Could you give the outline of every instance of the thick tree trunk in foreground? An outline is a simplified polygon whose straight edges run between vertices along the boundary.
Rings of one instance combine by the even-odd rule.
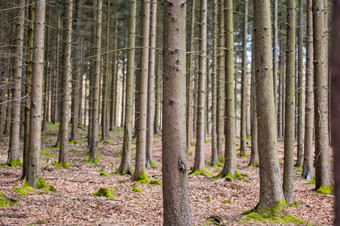
[[[294,201],[294,151],[295,129],[295,47],[295,22],[296,19],[295,14],[295,8],[296,4],[295,0],[289,0],[287,10],[287,39],[286,62],[286,82],[285,119],[284,153],[284,163],[283,186],[283,190],[286,201],[290,206]]]
[[[41,123],[42,115],[41,117],[42,107],[42,95],[44,56],[44,38],[45,16],[46,3],[45,0],[39,0],[41,1],[36,1],[35,8],[34,40],[33,47],[35,50],[33,53],[32,85],[31,99],[30,114],[30,132],[29,153],[27,169],[27,179],[29,185],[35,187],[38,180],[41,176],[40,160],[41,142]]]
[[[201,6],[200,4],[201,9],[200,28],[200,45],[199,74],[198,94],[197,119],[197,124],[196,145],[195,154],[194,171],[197,171],[205,166],[204,150],[205,136],[204,138],[205,125],[204,121],[205,111],[205,87],[206,71],[207,38],[207,0],[201,0]]]
[[[323,187],[327,187],[331,186],[330,158],[329,148],[328,125],[328,77],[326,76],[328,73],[328,61],[326,51],[327,53],[328,48],[325,44],[328,36],[325,32],[325,16],[323,12],[325,8],[323,0],[313,0],[313,13],[314,55],[314,94],[315,106],[314,110],[315,116],[315,167],[316,189]]]
[[[271,31],[270,6],[270,0],[254,0],[254,7],[255,43],[256,49],[255,53],[256,88],[256,96],[262,98],[257,98],[258,127],[258,131],[260,135],[258,138],[260,167],[260,196],[259,207],[268,208],[269,212],[271,207],[277,206],[283,199],[283,195],[277,149],[277,136],[275,132],[276,130],[276,120],[274,100],[273,90],[272,59]]]
[[[306,48],[306,94],[305,117],[305,126],[304,155],[303,170],[302,177],[309,180],[313,177],[312,173],[313,167],[313,153],[314,148],[313,146],[314,124],[314,98],[313,75],[313,21],[312,4],[312,0],[308,0],[307,5],[307,25]]]
[[[133,133],[132,132],[132,127],[134,118],[133,115],[133,100],[134,84],[133,86],[134,78],[134,73],[135,51],[135,41],[136,19],[136,0],[130,0],[129,21],[129,29],[128,56],[127,63],[126,86],[126,95],[125,116],[124,135],[122,157],[120,167],[120,173],[122,174],[127,173],[131,174],[131,141]]]
[[[186,136],[185,120],[186,100],[185,85],[186,80],[185,76],[186,68],[186,45],[185,41],[186,31],[185,17],[186,13],[186,7],[185,0],[169,0],[164,6],[164,37],[163,42],[164,54],[163,69],[164,73],[163,82],[164,89],[163,102],[163,117],[167,120],[163,120],[162,152],[163,201],[163,205],[164,211],[163,216],[164,220],[163,225],[193,225],[190,204],[189,195],[188,176],[187,171],[188,169],[186,151]]]
[[[11,126],[10,130],[9,151],[9,157],[7,161],[9,163],[12,161],[19,160],[19,154],[20,120],[20,103],[21,91],[22,69],[23,46],[24,36],[25,4],[25,0],[19,0],[19,10],[18,15],[16,19],[17,24],[16,29],[15,53],[13,78],[12,79],[13,86],[12,99],[13,100],[11,110],[12,115],[11,116]]]
[[[59,160],[59,164],[65,165],[67,161],[68,135],[69,111],[69,82],[71,71],[71,58],[72,24],[72,15],[73,5],[72,0],[67,0],[66,5],[66,19],[65,23],[66,27],[65,33],[64,54],[63,70],[62,87],[62,96],[60,124],[59,131],[60,129],[60,145]]]

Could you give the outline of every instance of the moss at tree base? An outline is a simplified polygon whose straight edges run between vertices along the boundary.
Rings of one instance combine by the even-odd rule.
[[[150,180],[147,176],[145,171],[144,171],[139,175],[138,176],[137,183],[149,183],[150,181]]]
[[[47,183],[45,183],[43,177],[40,177],[37,182],[37,188],[45,191],[49,191],[56,192],[56,189],[51,185]]]
[[[206,177],[214,177],[215,175],[207,170],[204,166],[203,168],[200,169],[192,172],[188,174],[190,175],[188,176],[194,177],[192,176],[197,176],[202,175]]]
[[[59,163],[59,165],[58,163],[55,169],[65,168],[66,169],[70,169],[70,166],[68,162],[67,162],[63,164]]]
[[[132,192],[133,191],[134,192],[141,193],[142,191],[142,189],[137,187],[136,184],[133,184]]]
[[[22,195],[28,195],[34,193],[35,188],[31,186],[29,186],[27,180],[24,184],[18,187],[13,189],[12,191]]]
[[[331,186],[319,186],[321,187],[317,189],[316,192],[319,193],[323,195],[325,195],[333,193],[333,187]]]
[[[23,165],[23,163],[18,159],[10,159],[5,165],[9,167],[18,167],[16,166],[22,167]]]

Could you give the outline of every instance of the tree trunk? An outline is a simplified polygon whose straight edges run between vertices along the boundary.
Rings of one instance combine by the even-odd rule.
[[[156,38],[157,20],[157,7],[158,3],[157,0],[153,0],[151,3],[151,12],[150,35],[149,70],[148,85],[147,108],[147,126],[146,149],[146,165],[149,170],[150,166],[150,163],[153,159],[153,147],[154,135],[153,137],[154,131],[154,103],[155,99],[154,94],[154,86],[155,72],[156,46],[156,42],[157,36]]]
[[[91,155],[90,158],[94,161],[97,157],[98,144],[99,116],[99,90],[100,82],[101,60],[101,54],[102,26],[102,10],[103,0],[97,0],[97,13],[96,18],[97,16],[96,23],[97,24],[96,31],[96,48],[95,67],[93,83],[93,92],[92,99],[93,97],[92,105],[93,109],[92,118],[91,122],[92,122],[91,130],[92,130],[91,136],[91,140],[90,151]]]
[[[313,0],[313,13],[314,55],[314,96],[315,106],[314,110],[315,116],[315,166],[316,188],[317,189],[324,187],[331,187],[331,176],[329,160],[330,160],[329,148],[328,127],[328,81],[327,77],[328,69],[328,61],[326,51],[327,51],[326,40],[327,36],[325,33],[325,16],[323,12],[325,8],[323,0]]]
[[[272,67],[272,49],[270,9],[270,0],[254,0],[254,7],[255,44],[255,64],[256,78],[256,97],[258,97],[256,101],[257,107],[258,131],[261,135],[258,137],[260,169],[260,199],[258,207],[266,208],[270,212],[274,206],[278,206],[274,210],[278,210],[277,214],[280,213],[282,206],[277,204],[283,203],[283,195],[277,149],[277,134],[272,131],[276,131],[276,121],[273,85],[273,79],[272,70],[267,69]]]
[[[133,102],[134,84],[133,86],[134,78],[134,74],[135,52],[135,43],[136,21],[136,8],[137,4],[135,0],[130,0],[129,21],[129,30],[128,53],[127,65],[126,84],[126,94],[125,115],[124,136],[122,156],[121,161],[120,168],[120,173],[123,174],[127,173],[132,175],[131,168],[131,147],[132,131],[133,119],[134,121],[133,114]]]
[[[199,170],[205,166],[204,147],[205,140],[204,137],[205,126],[204,122],[205,110],[205,82],[207,69],[206,68],[206,64],[207,56],[206,58],[207,50],[207,0],[201,0],[200,11],[201,11],[200,20],[200,45],[199,74],[198,92],[197,121],[196,145],[195,153],[194,170],[195,171]]]
[[[155,111],[154,128],[154,132],[155,134],[159,134],[160,128],[159,123],[160,125],[160,115],[159,117],[160,111],[160,93],[161,67],[161,54],[157,54],[157,69],[155,79]]]
[[[148,89],[149,55],[149,48],[150,22],[150,2],[147,0],[143,0],[142,9],[142,42],[141,57],[140,62],[141,68],[139,84],[139,96],[138,111],[139,115],[138,122],[137,138],[136,147],[136,159],[134,176],[134,180],[139,180],[141,176],[145,170],[146,146],[146,140],[147,118],[147,103]]]
[[[309,180],[313,177],[313,146],[314,124],[314,99],[313,76],[313,19],[312,4],[312,0],[308,0],[307,5],[307,24],[306,47],[306,94],[305,117],[305,137],[304,144],[305,150],[304,155],[303,170],[302,177]]]
[[[112,130],[115,128],[116,124],[116,102],[117,88],[116,90],[117,84],[117,75],[118,67],[117,52],[116,50],[113,54],[113,61],[112,74],[112,78],[111,89],[112,87],[111,94],[111,100],[110,119],[110,130]],[[114,43],[114,49],[117,50],[118,46],[118,23],[117,14],[116,16],[115,22]]]
[[[246,154],[246,143],[247,145],[246,138],[246,118],[247,96],[247,82],[248,84],[247,75],[247,47],[248,25],[248,0],[244,0],[244,20],[243,29],[242,50],[243,48],[242,57],[242,77],[241,98],[241,132],[240,137],[241,141],[240,142],[240,152],[241,156],[245,156]]]
[[[48,30],[46,31],[45,31],[47,35],[46,39],[46,43],[45,56],[45,62],[44,77],[44,81],[43,100],[43,114],[42,131],[44,131],[46,130],[46,126],[48,119],[48,94],[49,73],[50,63],[50,27],[49,26],[45,28]],[[51,23],[51,10],[49,10],[50,13],[48,13],[48,24],[50,25]]]
[[[41,122],[42,118],[41,114],[42,110],[42,89],[43,81],[44,43],[45,12],[46,6],[45,0],[41,0],[36,2],[35,6],[34,31],[34,41],[33,46],[35,50],[33,53],[32,83],[31,101],[30,112],[30,133],[29,152],[27,170],[27,174],[28,184],[31,186],[36,187],[37,182],[41,175],[40,161],[41,141]]]
[[[274,96],[275,109],[277,113],[277,110],[277,86],[278,68],[278,0],[274,0],[273,15],[273,36],[274,34],[273,41],[273,78]]]
[[[235,150],[236,146],[235,129],[235,104],[234,89],[235,85],[234,72],[234,32],[233,25],[234,27],[233,18],[233,0],[227,0],[225,6],[226,10],[225,15],[225,30],[226,28],[225,39],[226,52],[225,59],[225,69],[226,67],[225,76],[225,139],[225,162],[224,167],[221,173],[223,177],[224,176],[230,174],[231,177],[235,177],[236,165],[236,155]]]
[[[186,13],[185,9],[186,7],[185,0],[169,0],[164,6],[164,37],[163,41],[164,55],[163,68],[164,72],[163,83],[164,87],[163,104],[163,115],[166,120],[163,120],[162,151],[163,149],[162,160],[163,194],[164,220],[163,225],[193,225],[190,204],[189,193],[188,176],[187,171],[188,167],[187,162],[185,137],[186,131],[183,125],[185,122],[185,107],[186,103],[185,99],[186,95],[185,91],[186,53],[186,46],[185,42],[186,28],[185,17]]]
[[[22,72],[23,45],[24,37],[25,4],[25,0],[19,0],[19,10],[18,15],[16,19],[17,23],[16,30],[15,49],[14,70],[12,80],[13,84],[11,110],[11,118],[10,139],[9,142],[9,157],[7,161],[9,163],[19,160],[19,154],[20,120],[20,106]]]

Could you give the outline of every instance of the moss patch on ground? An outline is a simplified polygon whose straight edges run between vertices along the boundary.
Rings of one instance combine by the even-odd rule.
[[[333,187],[331,186],[319,186],[321,187],[317,189],[316,192],[317,193],[324,195],[327,195],[333,193]]]
[[[162,185],[162,182],[159,180],[152,180],[148,183],[151,185]]]
[[[313,177],[309,182],[303,183],[307,185],[308,184],[314,184],[315,186],[315,177]]]
[[[8,167],[18,167],[16,166],[22,167],[23,165],[23,163],[18,159],[12,159],[8,161],[5,165]]]
[[[55,157],[55,154],[43,151],[39,153],[42,155],[44,155],[50,157]]]
[[[202,175],[206,177],[214,177],[215,175],[207,170],[204,166],[203,168],[200,169],[192,172],[188,174],[190,175],[188,176],[194,177],[192,176],[197,176]]]
[[[137,183],[149,183],[150,181],[150,180],[147,176],[145,171],[144,171],[136,178],[138,178],[137,181]]]
[[[247,154],[243,154],[239,153],[238,152],[237,157],[248,157],[248,155]]]
[[[85,160],[86,165],[87,164],[91,164],[91,163],[95,164],[99,163],[99,162],[98,158],[92,158],[94,159],[89,158],[91,159]]]
[[[101,197],[105,197],[109,199],[113,199],[115,198],[114,194],[115,190],[114,188],[100,188],[97,192],[93,193],[92,194],[92,195]]]
[[[100,171],[100,176],[105,177],[109,177],[109,175],[104,171],[106,170],[102,169]]]
[[[250,180],[247,179],[241,175],[238,171],[237,169],[235,172],[235,179],[240,181],[244,181],[245,182],[250,183]]]
[[[24,184],[18,187],[13,189],[12,191],[22,195],[26,195],[33,194],[35,189],[34,187],[28,185],[28,184],[27,180]]]
[[[142,189],[137,187],[136,183],[135,185],[134,183],[133,186],[132,191],[134,192],[141,193],[142,191]]]
[[[47,183],[46,184],[43,178],[44,177],[40,177],[37,182],[37,188],[45,191],[49,191],[56,192],[56,189],[51,185]]]
[[[17,201],[17,200],[12,199],[8,199],[2,196],[4,196],[4,195],[1,191],[0,194],[0,208],[2,207],[6,207],[14,205]]]
[[[65,164],[58,163],[55,169],[65,168],[66,169],[70,169],[70,166],[68,162],[63,163]]]

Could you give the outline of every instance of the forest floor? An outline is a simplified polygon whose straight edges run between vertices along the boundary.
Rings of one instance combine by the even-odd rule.
[[[19,195],[11,190],[23,184],[20,179],[22,168],[0,168],[0,192],[4,193],[4,197],[15,199],[17,203],[12,206],[0,208],[0,224],[11,225],[43,224],[60,225],[162,225],[162,190],[160,185],[140,184],[135,184],[129,175],[116,175],[112,174],[120,164],[120,155],[122,148],[123,129],[119,129],[110,133],[111,137],[108,141],[99,145],[100,154],[99,163],[95,164],[86,164],[85,161],[90,157],[84,156],[88,151],[86,144],[86,130],[81,130],[80,139],[74,144],[69,145],[70,169],[55,169],[53,162],[58,160],[58,149],[51,147],[56,143],[58,126],[49,124],[46,132],[43,133],[42,142],[42,174],[46,182],[55,187],[58,192],[49,192],[37,190],[28,196]],[[259,168],[247,168],[249,158],[237,157],[237,170],[251,180],[250,182],[238,181],[228,182],[224,180],[213,181],[203,176],[190,177],[190,198],[194,225],[203,225],[212,216],[219,216],[225,225],[239,225],[238,220],[243,212],[252,208],[257,204],[259,197]],[[295,168],[295,198],[301,205],[286,209],[287,214],[293,214],[313,225],[332,225],[334,218],[334,196],[317,194],[313,190],[315,185],[305,183],[309,182],[300,178],[301,168]],[[155,166],[146,172],[150,179],[161,179],[161,137],[156,135],[154,145],[154,158]],[[102,187],[115,189],[114,200],[91,195]],[[8,138],[4,138],[0,143],[0,164],[4,164],[7,159]],[[216,175],[221,171],[221,167],[214,168],[209,166],[210,160],[205,163],[209,171]],[[211,143],[205,143],[205,151],[206,159],[210,159],[211,153]],[[279,150],[280,162],[283,163],[283,144],[281,140]],[[193,166],[194,156],[188,156],[190,166]],[[142,192],[132,192],[134,186],[140,188]],[[100,175],[104,171],[110,176],[104,177]],[[191,151],[193,154],[196,148],[192,146]],[[131,153],[135,155],[135,147]],[[250,154],[249,147],[246,154]]]

